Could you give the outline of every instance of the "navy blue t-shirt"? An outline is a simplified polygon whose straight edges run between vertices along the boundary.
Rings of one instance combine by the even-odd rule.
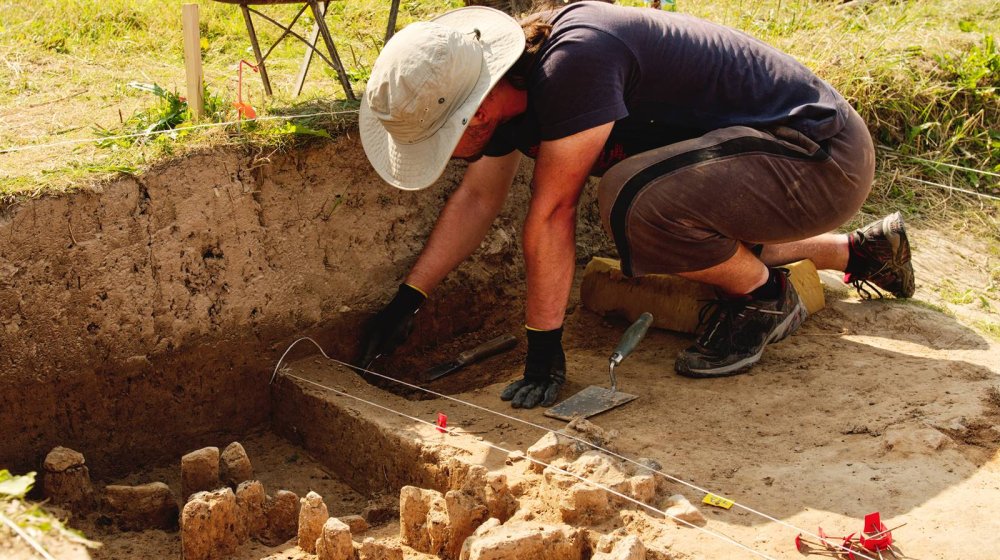
[[[553,27],[528,82],[528,111],[499,127],[485,150],[486,155],[503,156],[516,149],[535,158],[540,140],[554,140],[614,121],[611,137],[590,174],[600,175],[614,164],[631,155],[701,135],[712,130],[738,125],[762,128],[783,125],[796,129],[817,142],[833,137],[844,127],[849,108],[842,96],[795,59],[739,31],[690,16],[646,8],[628,8],[600,2],[577,2],[546,17]]]

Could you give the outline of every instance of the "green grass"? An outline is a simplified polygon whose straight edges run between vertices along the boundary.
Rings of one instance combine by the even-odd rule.
[[[997,240],[997,204],[923,184],[917,179],[1000,196],[1000,178],[984,172],[1000,173],[1000,7],[996,0],[874,1],[856,7],[814,0],[679,2],[675,9],[736,27],[792,54],[840,90],[866,119],[880,147],[878,179],[864,213],[877,214],[894,207],[931,219],[948,215]],[[0,112],[0,147],[96,136],[97,131],[127,132],[161,109],[153,95],[128,87],[129,82],[157,83],[170,93],[184,89],[179,3],[150,0],[83,0],[68,2],[45,0],[39,3],[0,2]],[[152,163],[202,145],[237,144],[293,145],[297,126],[334,132],[350,125],[354,116],[349,113],[285,125],[281,122],[189,132],[131,145],[58,147],[38,153],[0,154],[0,197],[31,196],[75,187],[112,170],[140,170]],[[315,60],[304,96],[295,100],[288,95],[304,47],[288,41],[272,53],[268,66],[277,95],[266,100],[257,75],[244,75],[244,92],[261,114],[350,110],[333,72]],[[218,97],[218,121],[236,117],[230,105],[237,97],[235,67],[242,58],[253,62],[241,15],[233,5],[200,1],[202,46],[207,89]],[[328,20],[356,93],[360,93],[383,40],[389,2],[334,2]],[[461,5],[459,0],[408,1],[401,5],[399,27]],[[288,20],[295,8],[284,4],[262,9]],[[261,21],[257,28],[268,44],[279,32]],[[307,16],[298,29],[304,33],[312,23]],[[624,0],[625,4],[642,5],[640,0]]]

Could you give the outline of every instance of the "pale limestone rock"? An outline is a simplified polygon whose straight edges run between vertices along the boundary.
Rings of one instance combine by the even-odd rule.
[[[537,472],[542,472],[546,468],[545,464],[550,464],[564,453],[568,451],[569,446],[567,441],[561,440],[557,434],[553,432],[549,432],[527,449],[526,454],[529,459],[533,460],[530,466],[530,470]]]
[[[265,514],[267,521],[266,527],[259,540],[269,546],[276,546],[283,543],[296,536],[300,502],[298,497],[295,493],[280,489],[273,498],[269,497],[265,503]]]
[[[237,512],[235,495],[230,488],[215,490],[216,491],[195,493],[184,507],[181,520],[182,553],[184,560],[212,560],[224,558],[232,554],[240,544],[237,538]]]
[[[947,435],[933,428],[918,428],[902,427],[887,429],[884,436],[883,445],[886,450],[896,454],[920,454],[927,455],[942,450],[953,442]]]
[[[645,560],[646,556],[646,552],[645,547],[638,537],[633,535],[629,535],[618,541],[609,552],[600,552],[594,555],[591,560]]]
[[[181,458],[182,499],[186,499],[197,492],[214,490],[220,486],[219,477],[219,449],[215,447],[206,447],[186,454]]]
[[[426,490],[410,486],[401,488],[400,495],[400,534],[402,543],[420,552],[436,555],[441,554],[447,541],[448,525],[447,505],[444,498],[439,492],[432,490]]]
[[[488,509],[476,500],[474,496],[465,492],[451,490],[445,494],[445,500],[448,518],[448,541],[446,545],[446,555],[451,558],[458,558],[464,542],[478,527],[490,517]]]
[[[239,442],[233,442],[226,447],[220,455],[219,466],[219,475],[220,479],[223,483],[235,488],[241,483],[253,479],[253,468],[244,448]]]
[[[148,529],[177,530],[179,515],[178,503],[168,486],[161,481],[137,486],[112,485],[106,486],[103,501],[103,511],[113,520],[121,530],[141,531]]]
[[[453,457],[447,463],[449,475],[449,490],[457,490],[472,494],[480,497],[487,483],[488,469],[481,465],[473,464],[468,463],[457,458]]]
[[[562,525],[549,525],[538,523],[507,523],[475,535],[469,539],[469,546],[463,550],[461,560],[532,560],[536,559],[555,560],[580,560],[582,556],[582,539],[578,530]]]
[[[516,511],[519,506],[519,504],[508,485],[506,475],[501,473],[490,473],[487,478],[487,483],[484,495],[485,504],[489,512],[489,516],[497,518],[502,522],[506,522]]]
[[[693,506],[683,495],[678,494],[670,497],[667,503],[668,507],[665,511],[668,517],[673,518],[677,524],[685,525],[679,521],[685,521],[691,524],[700,526],[705,524],[706,520],[704,516],[697,507]]]
[[[315,540],[315,550],[318,560],[354,560],[354,551],[350,528],[337,518],[328,518],[322,526],[321,535]]]
[[[260,538],[267,528],[266,503],[267,498],[262,483],[256,480],[251,480],[240,483],[236,492],[236,498],[239,520],[241,541],[251,538]]]
[[[365,518],[359,515],[348,515],[346,516],[342,516],[338,518],[350,528],[350,532],[355,535],[361,534],[369,530],[369,525]]]
[[[571,523],[578,523],[586,521],[599,522],[610,515],[611,511],[609,507],[609,496],[606,490],[581,482],[571,486],[564,496],[560,505],[560,513],[564,522]]]
[[[42,484],[45,497],[53,504],[62,505],[79,512],[85,512],[91,510],[95,504],[95,492],[89,476],[89,470],[85,464],[85,458],[81,453],[65,447],[55,447],[47,455],[43,464],[43,474]]]
[[[505,461],[507,465],[512,465],[515,463],[523,461],[526,459],[526,453],[520,450],[514,450],[510,452],[509,451],[506,461]]]
[[[379,542],[370,537],[364,540],[361,545],[359,551],[359,560],[403,560],[404,558],[402,547],[398,543],[390,544]]]
[[[628,479],[629,489],[628,495],[636,500],[646,504],[651,504],[656,497],[657,485],[657,481],[655,476],[651,474],[639,474]]]
[[[316,541],[321,534],[324,524],[329,518],[328,509],[321,496],[311,490],[301,501],[298,519],[298,546],[305,551],[311,553],[316,553]]]

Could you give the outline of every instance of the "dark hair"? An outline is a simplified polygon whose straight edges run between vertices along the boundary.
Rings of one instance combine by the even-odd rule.
[[[549,16],[554,14],[553,9],[528,15],[520,23],[525,36],[525,48],[520,57],[506,74],[506,78],[515,88],[523,90],[527,89],[527,81],[537,62],[542,47],[549,37],[553,26],[548,22]]]

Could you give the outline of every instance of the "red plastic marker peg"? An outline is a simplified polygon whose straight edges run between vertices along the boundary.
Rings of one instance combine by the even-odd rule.
[[[863,532],[859,536],[859,541],[862,547],[873,552],[878,552],[890,548],[892,544],[893,540],[891,531],[881,522],[879,512],[874,512],[865,516]]]
[[[445,433],[447,426],[447,415],[439,412],[437,417],[436,428],[439,433]]]

